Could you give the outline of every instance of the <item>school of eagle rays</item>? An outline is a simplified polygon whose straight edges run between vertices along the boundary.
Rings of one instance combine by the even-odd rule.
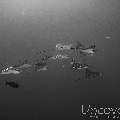
[[[78,41],[77,40],[76,45],[70,44],[64,44],[60,43],[56,44],[55,48],[54,49],[55,53],[47,54],[46,50],[38,51],[39,52],[38,56],[40,56],[39,59],[37,57],[33,62],[29,61],[29,57],[28,59],[25,59],[21,62],[19,62],[16,64],[1,68],[0,75],[1,76],[12,74],[15,75],[22,74],[25,70],[34,69],[35,72],[47,71],[49,69],[48,62],[49,61],[59,61],[70,60],[69,67],[73,72],[80,71],[83,69],[85,69],[85,79],[103,78],[103,76],[102,72],[92,70],[89,66],[92,66],[85,63],[83,63],[76,59],[84,57],[89,56],[91,57],[95,55],[98,50],[95,44],[90,45],[87,47]],[[9,86],[13,88],[18,88],[19,86],[19,84],[15,81],[6,81],[5,84],[7,86]],[[72,52],[74,54],[72,57],[70,53],[68,52]],[[61,65],[64,66],[66,65]],[[67,50],[67,54],[66,52]],[[3,64],[2,66],[4,66]],[[79,56],[80,55],[82,56]]]

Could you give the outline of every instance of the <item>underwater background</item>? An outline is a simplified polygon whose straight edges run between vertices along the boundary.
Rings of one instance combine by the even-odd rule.
[[[1,0],[0,3],[0,57],[1,69],[4,65],[15,64],[20,59],[28,59],[32,60],[38,56],[34,53],[39,50],[48,50],[49,52],[53,52],[56,44],[61,43],[69,44],[78,41],[82,42],[86,47],[95,42],[98,49],[98,51],[95,56],[91,57],[85,57],[81,58],[83,62],[88,63],[94,66],[93,68],[94,70],[102,72],[104,76],[101,80],[97,79],[89,80],[84,79],[84,72],[76,71],[71,70],[67,60],[59,63],[56,61],[52,61],[48,62],[49,66],[47,71],[34,72],[33,70],[25,71],[19,75],[10,75],[0,76],[0,81],[1,87],[5,80],[15,80],[21,84],[21,87],[17,89],[10,88],[0,87],[0,119],[3,120],[37,120],[41,119],[45,120],[52,119],[58,120],[65,119],[72,119],[76,120],[80,119],[81,104],[106,105],[115,105],[119,106],[120,95],[119,63],[120,55],[119,53],[120,49],[119,45],[120,33],[120,4],[119,0],[50,0],[29,0],[31,1],[17,0]],[[78,82],[74,81],[79,78],[79,76],[83,76]],[[64,62],[65,68],[60,67]]]

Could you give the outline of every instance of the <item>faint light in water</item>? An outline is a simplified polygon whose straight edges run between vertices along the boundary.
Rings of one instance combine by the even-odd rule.
[[[108,39],[111,39],[111,36],[107,36],[104,38]]]

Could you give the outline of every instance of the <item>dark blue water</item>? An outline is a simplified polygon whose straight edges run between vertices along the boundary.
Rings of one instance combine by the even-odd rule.
[[[65,69],[61,67],[61,63],[56,63],[55,61],[49,62],[49,69],[46,71],[36,72],[32,71],[26,71],[19,75],[15,75],[1,76],[0,79],[1,85],[6,80],[15,80],[21,84],[21,87],[18,89],[13,89],[9,87],[5,88],[0,87],[0,120],[22,120],[26,119],[33,120],[37,120],[41,119],[45,120],[52,119],[73,119],[79,119],[80,109],[81,104],[104,104],[108,105],[119,104],[119,93],[120,89],[119,74],[119,60],[120,56],[119,52],[120,50],[119,46],[120,16],[120,4],[118,0],[103,0],[101,1],[89,0],[85,2],[81,0],[81,2],[73,1],[65,1],[59,2],[52,0],[49,3],[45,2],[38,2],[38,1],[27,3],[23,1],[19,3],[21,5],[17,8],[18,3],[13,0],[10,2],[6,1],[6,2],[1,1],[0,5],[1,9],[0,10],[0,63],[7,65],[16,63],[20,59],[28,58],[32,60],[36,58],[35,52],[38,50],[49,49],[53,52],[52,50],[58,42],[67,43],[74,43],[77,41],[79,41],[87,46],[95,42],[97,47],[99,50],[95,56],[91,57],[85,57],[81,59],[86,62],[93,65],[95,70],[102,72],[105,78],[101,80],[97,79],[89,80],[82,79],[76,82],[74,81],[80,76],[84,75],[80,72],[73,72],[70,68],[68,61],[64,61],[65,65]],[[107,35],[110,38],[106,38]]]

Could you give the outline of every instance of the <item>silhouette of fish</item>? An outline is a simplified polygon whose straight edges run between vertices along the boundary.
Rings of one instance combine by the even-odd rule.
[[[60,44],[56,44],[56,49],[60,51],[66,50],[70,50],[72,46],[72,44],[66,45]]]
[[[38,71],[44,71],[48,70],[48,67],[46,66],[43,67],[37,70]]]
[[[90,45],[87,49],[91,49],[89,48],[95,49],[96,47],[95,43],[94,45]]]
[[[85,78],[88,79],[100,77],[102,77],[102,73],[100,72],[93,71],[87,68],[85,72]]]
[[[88,53],[88,55],[93,54],[99,50],[96,49],[96,45],[94,44],[91,45],[87,47],[85,47],[81,49],[80,48],[80,52],[87,55]]]
[[[13,81],[6,81],[5,84],[5,86],[8,86],[14,88],[19,88],[21,86],[19,84]]]
[[[79,40],[78,42],[77,40],[75,49],[84,49],[85,47]]]
[[[71,46],[70,49],[72,50],[85,49],[85,46],[79,41],[77,41],[75,46]]]
[[[9,74],[20,74],[22,72],[17,70],[6,68],[6,69],[2,70],[0,74],[4,74],[2,75]]]
[[[43,68],[47,65],[47,63],[42,61],[40,61],[34,64],[35,71],[37,71]]]
[[[71,62],[69,63],[72,65],[72,69],[77,69],[75,70],[80,69],[88,68],[88,65],[87,64],[83,64],[79,62],[76,62],[74,58],[73,58]]]
[[[75,62],[77,63],[73,63],[72,66],[73,69],[79,69],[88,68],[88,65],[79,63]]]
[[[57,59],[61,60],[62,59],[68,59],[69,57],[66,53],[66,55],[57,54],[56,56],[52,56],[51,59],[56,60]]]
[[[35,66],[41,67],[46,66],[46,62],[39,61],[38,63],[35,63]]]
[[[17,69],[28,68],[32,66],[33,65],[28,64],[24,64],[22,65],[16,68],[19,68]]]
[[[30,65],[27,59],[25,59],[25,61],[24,59],[22,63],[19,59],[19,63],[12,66],[15,70],[16,69],[28,68],[32,66],[31,63]]]

